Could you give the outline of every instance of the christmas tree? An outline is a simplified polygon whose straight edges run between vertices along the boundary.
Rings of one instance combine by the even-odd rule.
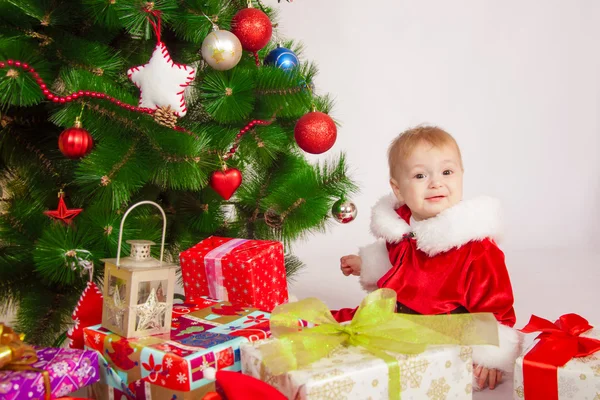
[[[0,2],[0,102],[1,106],[0,167],[0,303],[4,311],[16,308],[16,329],[26,334],[28,342],[40,345],[56,344],[69,326],[71,314],[90,276],[101,285],[104,264],[99,260],[116,255],[120,223],[125,210],[141,199],[158,202],[168,214],[167,260],[177,261],[179,252],[211,235],[280,240],[287,246],[308,233],[325,230],[331,220],[331,206],[357,189],[347,175],[343,153],[317,165],[307,162],[304,152],[323,153],[333,146],[337,129],[328,115],[332,100],[315,92],[313,82],[317,70],[314,64],[303,60],[299,42],[279,40],[272,31],[277,15],[259,2],[219,0],[160,0],[155,2],[110,0],[8,0]],[[130,213],[122,238],[160,241],[162,219],[156,209],[140,207]],[[285,260],[289,278],[303,265],[289,251]]]

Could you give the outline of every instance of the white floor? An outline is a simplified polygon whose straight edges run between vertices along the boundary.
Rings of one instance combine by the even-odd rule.
[[[508,381],[503,383],[493,390],[486,390],[479,392],[474,393],[473,400],[508,400],[512,399],[513,393],[512,391],[513,387],[512,382]]]

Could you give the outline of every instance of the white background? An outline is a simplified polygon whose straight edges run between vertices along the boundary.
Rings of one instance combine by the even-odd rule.
[[[339,257],[373,240],[368,231],[370,208],[379,197],[389,192],[386,158],[386,147],[396,134],[415,124],[428,123],[440,125],[456,137],[462,150],[465,164],[465,197],[487,194],[501,198],[504,208],[505,238],[501,245],[509,257],[525,251],[534,251],[539,258],[549,251],[564,251],[565,258],[535,261],[533,265],[509,265],[517,288],[532,282],[519,282],[521,274],[551,260],[544,272],[566,278],[578,269],[575,257],[584,252],[598,252],[600,228],[600,130],[598,125],[600,61],[600,3],[594,0],[562,1],[387,1],[365,9],[364,2],[343,0],[297,0],[292,3],[269,1],[280,10],[279,35],[300,40],[305,44],[305,57],[318,63],[320,71],[316,84],[321,93],[329,92],[337,99],[333,115],[341,124],[336,145],[328,152],[312,159],[325,159],[346,151],[352,176],[359,182],[361,193],[353,198],[359,209],[358,220],[347,225],[336,225],[325,234],[314,235],[295,246],[295,252],[309,265],[293,287],[296,296],[319,295],[334,307],[354,305],[362,296],[355,279],[339,275]],[[589,270],[582,283],[598,282],[598,266]],[[531,288],[542,295],[543,287]]]
[[[465,166],[465,198],[486,194],[500,198],[504,207],[505,240],[501,243],[513,284],[518,327],[524,326],[532,313],[551,319],[569,312],[581,313],[594,324],[600,324],[597,288],[600,278],[600,131],[599,127],[600,41],[600,2],[593,0],[484,1],[476,0],[404,0],[368,2],[352,0],[297,0],[293,2],[264,1],[280,10],[278,35],[304,42],[304,59],[315,61],[321,69],[315,84],[320,93],[331,93],[337,100],[332,116],[341,123],[336,144],[328,153],[311,159],[322,160],[344,151],[362,192],[353,198],[360,211],[357,220],[347,225],[336,225],[325,234],[316,234],[294,245],[294,252],[308,265],[290,289],[299,298],[318,296],[332,308],[356,306],[364,296],[355,277],[345,278],[339,271],[339,257],[373,240],[368,230],[371,205],[389,191],[385,149],[394,136],[412,125],[427,123],[439,125],[454,135],[462,149]],[[511,398],[510,390],[497,398]]]

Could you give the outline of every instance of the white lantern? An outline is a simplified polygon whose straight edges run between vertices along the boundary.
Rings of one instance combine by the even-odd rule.
[[[170,332],[175,281],[175,271],[178,265],[163,262],[166,227],[166,216],[163,209],[156,203],[149,201],[142,201],[129,208],[121,221],[118,244],[118,253],[116,259],[102,259],[105,263],[102,324],[103,327],[123,337],[130,338],[166,333]],[[150,204],[155,206],[161,211],[163,218],[163,227],[160,260],[151,257],[151,245],[156,244],[148,240],[127,240],[131,247],[130,257],[120,258],[124,222],[129,213],[136,207],[145,204]]]

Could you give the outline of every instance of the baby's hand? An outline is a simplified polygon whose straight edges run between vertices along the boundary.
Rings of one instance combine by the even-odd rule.
[[[354,275],[360,275],[362,261],[360,257],[356,255],[349,255],[343,256],[340,260],[340,267],[342,272],[345,276]]]
[[[475,365],[474,374],[477,379],[480,389],[484,389],[487,385],[492,390],[501,382],[502,378],[502,371],[494,369],[490,369]]]

